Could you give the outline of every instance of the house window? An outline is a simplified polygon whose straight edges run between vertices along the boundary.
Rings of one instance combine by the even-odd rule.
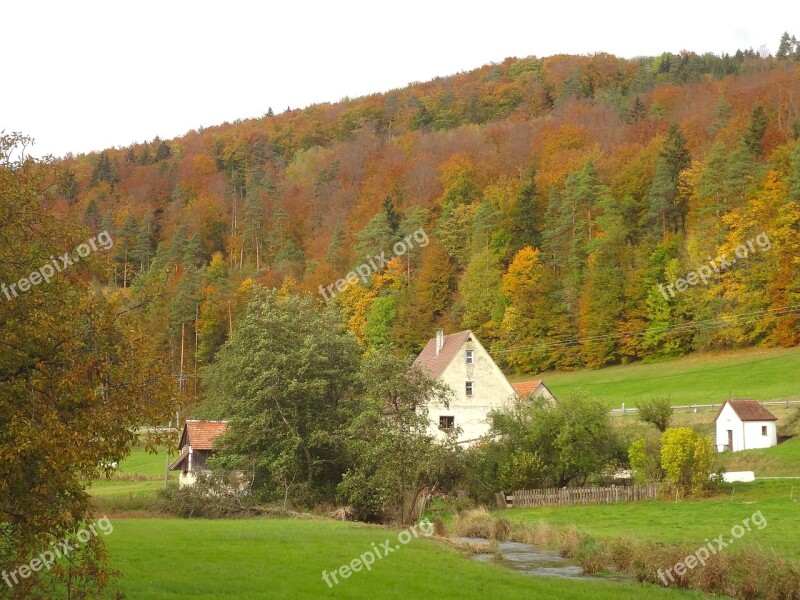
[[[472,381],[467,381],[466,384],[466,396],[469,396],[467,397],[473,396],[473,391],[474,385]]]
[[[440,416],[439,421],[439,429],[444,430],[449,430],[454,428],[454,416]]]
[[[762,426],[761,428],[762,436],[767,436],[767,426]]]
[[[473,364],[474,362],[474,357],[473,350],[466,350],[466,364]]]

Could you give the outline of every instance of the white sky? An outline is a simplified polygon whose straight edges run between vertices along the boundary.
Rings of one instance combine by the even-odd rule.
[[[274,3],[227,0],[214,3],[167,0],[54,1],[4,0],[0,15],[5,58],[0,73],[0,130],[23,132],[37,139],[33,154],[84,152],[160,137],[171,138],[198,127],[262,115],[271,106],[276,111],[382,91],[500,61],[506,57],[604,51],[626,57],[686,49],[721,53],[765,45],[774,54],[782,31],[796,25],[800,37],[800,4],[789,0],[740,1],[694,0],[599,2],[512,2],[508,0],[444,2],[432,0],[320,2],[289,0]]]

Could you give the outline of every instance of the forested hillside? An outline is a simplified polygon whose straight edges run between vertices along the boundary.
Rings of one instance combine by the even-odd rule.
[[[294,110],[190,132],[184,136],[60,160],[58,185],[53,188],[55,212],[113,236],[113,273],[106,283],[145,297],[152,326],[168,333],[173,372],[191,376],[211,361],[244,309],[253,282],[324,298],[320,291],[382,252],[390,259],[394,243],[422,229],[430,241],[383,266],[364,283],[352,284],[333,298],[364,347],[393,344],[402,352],[416,352],[439,325],[451,330],[472,327],[507,370],[534,372],[550,368],[600,367],[649,357],[681,355],[691,351],[760,345],[796,345],[800,339],[797,314],[800,298],[800,45],[785,35],[777,57],[748,51],[722,56],[681,53],[626,61],[607,54],[515,59],[382,94]],[[688,276],[711,263],[704,283]],[[739,258],[726,269],[716,268],[723,256]]]

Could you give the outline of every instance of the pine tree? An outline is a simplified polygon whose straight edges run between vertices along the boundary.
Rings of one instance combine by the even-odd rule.
[[[256,269],[260,269],[263,261],[263,251],[265,234],[264,213],[264,208],[261,194],[254,190],[246,195],[244,206],[242,232],[244,241],[243,254],[248,259],[253,261]]]
[[[143,166],[149,165],[149,164],[153,163],[149,144],[145,143],[139,160],[139,164]]]
[[[101,227],[101,230],[107,232],[112,238],[116,237],[117,232],[115,224],[114,215],[112,211],[108,210],[103,215],[100,227]]]
[[[108,156],[107,152],[103,151],[100,154],[92,172],[91,182],[92,188],[104,182],[113,188],[119,181],[115,166],[112,163]]]
[[[186,266],[201,267],[206,261],[206,254],[201,242],[199,234],[194,233],[188,240],[184,248],[183,257],[183,262]]]
[[[538,232],[538,190],[535,179],[536,173],[535,168],[532,166],[528,169],[524,183],[520,186],[513,209],[512,221],[514,225],[512,236],[512,250],[517,251],[526,246],[535,246],[539,245]]]
[[[171,150],[169,146],[168,146],[166,142],[161,142],[157,149],[155,159],[157,163],[168,158],[171,156]]]
[[[138,261],[136,251],[138,234],[138,230],[136,220],[132,215],[128,215],[121,228],[119,236],[121,239],[117,240],[114,245],[115,253],[113,260],[120,267],[119,272],[121,279],[122,287],[129,287],[135,273],[135,266]]]
[[[743,138],[743,142],[745,146],[749,150],[756,156],[760,156],[764,153],[761,146],[761,142],[766,132],[768,124],[768,117],[764,108],[761,104],[756,104],[753,109],[751,115],[751,119],[747,130]]]
[[[502,214],[492,202],[485,200],[478,205],[473,218],[472,227],[472,237],[471,235],[473,253],[489,247],[493,233],[497,230]]]
[[[691,157],[686,145],[686,141],[677,124],[673,123],[668,130],[663,149],[659,156],[664,159],[672,175],[676,182],[681,171],[687,168],[691,163]]]
[[[74,205],[76,203],[78,196],[78,188],[75,171],[69,166],[58,171],[57,181],[59,192],[63,198],[65,198],[70,206]]]
[[[84,212],[84,223],[92,230],[97,230],[100,223],[100,219],[99,210],[94,199],[91,199],[87,205],[86,209]]]
[[[383,210],[385,214],[387,223],[393,234],[397,234],[400,223],[400,216],[396,211],[394,201],[391,195],[387,195],[383,202]]]
[[[169,261],[172,266],[176,267],[182,263],[184,259],[185,250],[187,243],[187,229],[185,225],[181,224],[173,236],[170,242],[169,255]]]
[[[646,115],[646,107],[638,95],[637,95],[631,108],[628,115],[628,121],[631,123],[635,123],[643,119]]]
[[[136,247],[136,254],[138,258],[141,272],[146,271],[149,267],[153,255],[155,226],[153,211],[147,211],[143,217],[142,221],[139,227],[139,232]]]
[[[648,208],[644,218],[645,229],[654,235],[658,234],[662,239],[669,232],[677,232],[676,221],[680,223],[676,202],[677,191],[676,184],[670,169],[663,157],[657,162],[655,175],[652,182],[648,199]]]
[[[383,252],[389,253],[396,239],[396,235],[389,223],[386,211],[381,211],[372,218],[361,232],[355,235],[358,241],[356,248],[355,264],[361,264],[367,256],[372,257]]]
[[[788,32],[784,32],[781,37],[776,55],[777,60],[786,60],[793,57],[794,51],[794,45],[791,40]]]
[[[345,263],[343,255],[344,249],[345,234],[341,225],[337,224],[334,229],[327,251],[326,258],[326,262],[337,271],[343,270],[345,267]]]

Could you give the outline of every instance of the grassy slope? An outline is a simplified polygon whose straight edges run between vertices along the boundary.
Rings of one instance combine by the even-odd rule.
[[[165,450],[161,450],[156,454],[149,453],[143,447],[132,448],[130,455],[120,464],[120,473],[127,474],[141,474],[150,476],[157,479],[163,479],[167,460],[171,463],[177,456],[175,451],[167,458]]]
[[[165,450],[161,450],[156,454],[151,454],[143,448],[132,448],[130,455],[122,461],[118,473],[120,478],[114,477],[110,479],[100,479],[92,482],[90,493],[94,496],[101,498],[109,498],[125,496],[130,497],[144,496],[155,492],[163,486],[164,476],[167,457]],[[177,480],[177,472],[170,472],[170,480]],[[135,480],[125,479],[129,476],[136,476]],[[177,456],[174,454],[169,457],[171,462]]]
[[[794,438],[776,446],[765,449],[749,450],[732,453],[722,453],[717,455],[717,463],[728,471],[737,471],[752,470],[757,477],[800,477],[800,438]],[[797,497],[800,497],[800,479],[796,483],[798,491]]]
[[[660,501],[593,506],[519,508],[495,513],[512,521],[535,523],[541,521],[556,525],[574,525],[579,529],[597,537],[626,537],[670,543],[687,542],[702,545],[706,538],[711,539],[724,533],[728,540],[732,527],[760,509],[768,525],[760,530],[754,528],[731,547],[755,546],[773,550],[783,557],[800,561],[800,538],[790,533],[800,529],[800,480],[762,480],[747,484],[731,484],[720,497],[676,502]]]
[[[628,407],[635,406],[638,401],[657,395],[669,396],[675,405],[719,403],[728,397],[750,397],[761,400],[800,398],[800,352],[797,348],[787,349],[756,349],[720,355],[696,355],[657,363],[617,366],[599,370],[582,370],[571,372],[548,372],[535,376],[542,379],[556,396],[565,395],[580,389],[609,401],[614,408],[619,408],[622,402]],[[513,376],[511,380],[523,380],[533,378],[529,376]]]
[[[204,599],[309,598],[456,598],[460,600],[521,597],[611,600],[642,598],[667,599],[704,597],[700,595],[632,584],[557,580],[524,576],[469,559],[431,540],[414,540],[374,564],[372,571],[355,573],[330,589],[322,579],[321,570],[332,571],[387,539],[396,545],[397,531],[339,522],[290,520],[134,520],[118,519],[113,522],[115,530],[107,538],[113,565],[125,571],[121,587],[130,600]]]

